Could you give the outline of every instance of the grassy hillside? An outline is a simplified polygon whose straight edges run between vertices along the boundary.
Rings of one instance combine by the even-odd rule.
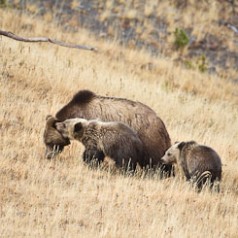
[[[188,0],[146,0],[106,0],[102,1],[94,0],[75,0],[59,1],[55,0],[41,1],[30,0],[26,1],[18,0],[1,0],[0,7],[14,7],[30,14],[42,16],[46,21],[50,22],[53,20],[65,30],[76,32],[85,27],[100,38],[113,40],[114,39],[118,40],[121,44],[137,49],[143,48],[155,55],[163,55],[172,59],[181,66],[197,70],[209,72],[227,78],[232,81],[237,81],[238,49],[237,35],[238,17],[238,2],[233,0],[208,0],[204,1]]]
[[[96,39],[83,30],[76,33],[66,33],[54,25],[32,17],[22,15],[6,10],[0,10],[1,19],[0,28],[26,36],[46,35],[59,39],[76,43],[93,45],[99,49],[98,53],[63,48],[45,43],[31,44],[17,42],[2,36],[0,42],[0,106],[0,131],[1,135],[0,152],[0,225],[1,237],[169,237],[236,237],[238,220],[238,148],[237,144],[238,134],[237,85],[221,78],[176,66],[170,59],[151,57],[147,52],[123,48],[116,43]],[[79,89],[90,89],[99,94],[122,97],[140,101],[154,109],[163,120],[173,141],[192,139],[212,147],[220,154],[223,164],[223,178],[220,194],[213,194],[207,191],[198,194],[194,192],[188,184],[178,178],[162,180],[155,178],[130,178],[100,170],[91,170],[83,164],[80,158],[82,151],[80,144],[74,143],[57,158],[51,161],[45,159],[42,138],[46,114],[55,114]]]

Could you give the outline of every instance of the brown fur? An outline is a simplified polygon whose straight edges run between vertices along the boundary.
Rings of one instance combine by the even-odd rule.
[[[119,121],[124,123],[136,131],[143,144],[146,155],[146,159],[144,161],[143,167],[150,166],[159,166],[162,164],[160,159],[168,148],[171,146],[170,137],[163,122],[152,109],[142,103],[120,98],[108,97],[99,96],[87,90],[82,90],[77,93],[69,103],[56,113],[56,118],[61,121],[71,118],[84,118],[88,120],[98,118],[103,121]],[[170,171],[171,167],[170,165],[168,169]],[[56,134],[58,135],[57,131],[55,130]]]
[[[222,169],[221,160],[219,156],[212,148],[202,145],[200,145],[194,141],[185,142],[177,143],[167,150],[165,154],[162,158],[162,161],[166,163],[177,163],[179,167],[181,167],[187,180],[191,180],[191,179],[195,181],[198,188],[201,189],[205,183],[209,180],[212,188],[215,181],[220,181],[222,174]]]
[[[83,143],[86,149],[96,148],[98,151],[102,151],[104,155],[112,159],[117,167],[122,167],[130,171],[135,169],[138,162],[140,165],[143,160],[143,145],[137,134],[129,127],[123,123],[117,122],[104,122],[97,120],[87,120],[79,118],[69,119],[63,122],[56,123],[56,128],[63,136],[68,138],[77,140]]]
[[[46,124],[43,137],[44,138],[44,142],[46,146],[46,157],[49,159],[54,156],[54,154],[62,151],[64,147],[65,146],[70,144],[69,139],[67,138],[65,138],[57,131],[55,126],[56,122],[60,122],[57,119],[50,115],[49,114],[46,118]]]

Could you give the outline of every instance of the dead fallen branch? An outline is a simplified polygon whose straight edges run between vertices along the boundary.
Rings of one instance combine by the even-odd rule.
[[[53,39],[46,37],[36,37],[28,38],[15,35],[14,33],[1,30],[0,31],[0,35],[2,35],[18,41],[29,42],[33,43],[38,42],[47,42],[58,45],[65,47],[72,48],[80,49],[85,50],[93,51],[97,51],[96,48],[89,46],[80,45],[69,43],[64,42],[54,39]]]

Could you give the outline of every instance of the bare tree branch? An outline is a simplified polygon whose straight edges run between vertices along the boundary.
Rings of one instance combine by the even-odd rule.
[[[15,35],[14,33],[1,30],[0,31],[0,35],[2,35],[18,41],[29,42],[47,42],[51,43],[65,47],[72,48],[82,49],[84,50],[97,51],[97,49],[93,47],[90,46],[78,45],[70,43],[63,42],[55,39],[53,39],[46,37],[38,37],[28,38]]]

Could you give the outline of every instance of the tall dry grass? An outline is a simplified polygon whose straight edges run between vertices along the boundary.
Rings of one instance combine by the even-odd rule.
[[[0,10],[1,19],[0,28],[24,35],[48,35],[60,39],[94,45],[100,49],[99,53],[95,53],[62,48],[48,44],[26,44],[2,37],[0,43],[0,83],[1,87],[0,102],[0,131],[1,135],[0,152],[0,237],[173,237],[237,237],[238,227],[238,150],[237,142],[238,136],[237,85],[232,85],[225,80],[196,72],[183,69],[172,64],[169,59],[153,58],[144,52],[121,48],[114,42],[105,42],[95,39],[84,31],[73,34],[66,34],[52,24],[47,24],[37,19],[18,15],[13,11]],[[46,115],[56,113],[78,90],[86,88],[92,90],[99,94],[122,97],[140,101],[152,107],[164,121],[173,141],[193,139],[201,143],[211,146],[220,154],[223,164],[223,180],[221,186],[221,193],[216,194],[205,191],[199,194],[195,193],[189,184],[176,178],[167,179],[128,177],[99,170],[92,170],[83,164],[81,158],[82,146],[75,142],[56,159],[49,161],[44,158],[44,148],[42,137]],[[152,63],[155,68],[148,67]]]

